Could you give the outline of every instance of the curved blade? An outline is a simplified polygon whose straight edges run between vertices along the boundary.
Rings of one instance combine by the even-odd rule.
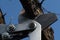
[[[45,14],[38,16],[35,20],[41,24],[42,25],[42,29],[47,28],[45,27],[49,26],[57,20],[57,16],[53,13],[48,13],[50,14]]]

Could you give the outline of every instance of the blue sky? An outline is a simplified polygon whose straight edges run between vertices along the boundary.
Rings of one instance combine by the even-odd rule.
[[[18,1],[20,0],[0,0],[0,7],[2,10],[4,15],[6,13],[8,14],[5,16],[6,24],[9,24],[11,16],[13,18],[12,21],[13,24],[18,24],[18,16],[20,12],[23,8],[20,2]],[[60,40],[60,30],[59,32],[60,28],[60,15],[59,16],[58,14],[60,14],[60,6],[59,3],[60,5],[60,0],[45,0],[42,6],[49,11],[54,12],[52,13],[56,13],[58,18],[58,21],[51,25],[51,26],[54,30],[54,32],[55,40]],[[26,40],[26,39],[25,38],[25,40]]]

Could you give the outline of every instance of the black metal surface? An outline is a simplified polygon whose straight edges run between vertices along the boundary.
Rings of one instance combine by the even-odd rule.
[[[22,34],[26,33],[29,33],[35,30],[37,28],[33,28],[31,29],[24,30],[18,31],[14,31],[9,33],[12,34],[24,33]]]
[[[44,14],[39,16],[38,18],[37,16],[37,19],[34,19],[42,25],[42,29],[43,29],[55,22],[57,19],[56,15],[53,13],[47,13],[49,14]]]
[[[34,31],[36,29],[34,28],[32,29],[31,29],[19,31],[10,32],[10,35],[11,33],[13,37],[16,38],[20,38],[21,39],[27,37],[29,33]]]

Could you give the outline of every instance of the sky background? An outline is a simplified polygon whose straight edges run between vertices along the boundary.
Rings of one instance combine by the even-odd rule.
[[[5,17],[6,24],[9,24],[10,22],[10,21],[14,24],[18,24],[18,16],[23,8],[20,2],[18,1],[20,0],[0,0],[0,7],[2,10],[3,14],[7,13],[5,14],[7,14]],[[50,11],[56,14],[58,18],[58,21],[57,21],[50,26],[54,29],[54,34],[55,40],[60,40],[60,7],[59,3],[60,5],[60,0],[45,0],[42,6],[49,11]],[[23,40],[28,40],[28,38],[27,38]],[[12,17],[12,20],[9,19]]]

